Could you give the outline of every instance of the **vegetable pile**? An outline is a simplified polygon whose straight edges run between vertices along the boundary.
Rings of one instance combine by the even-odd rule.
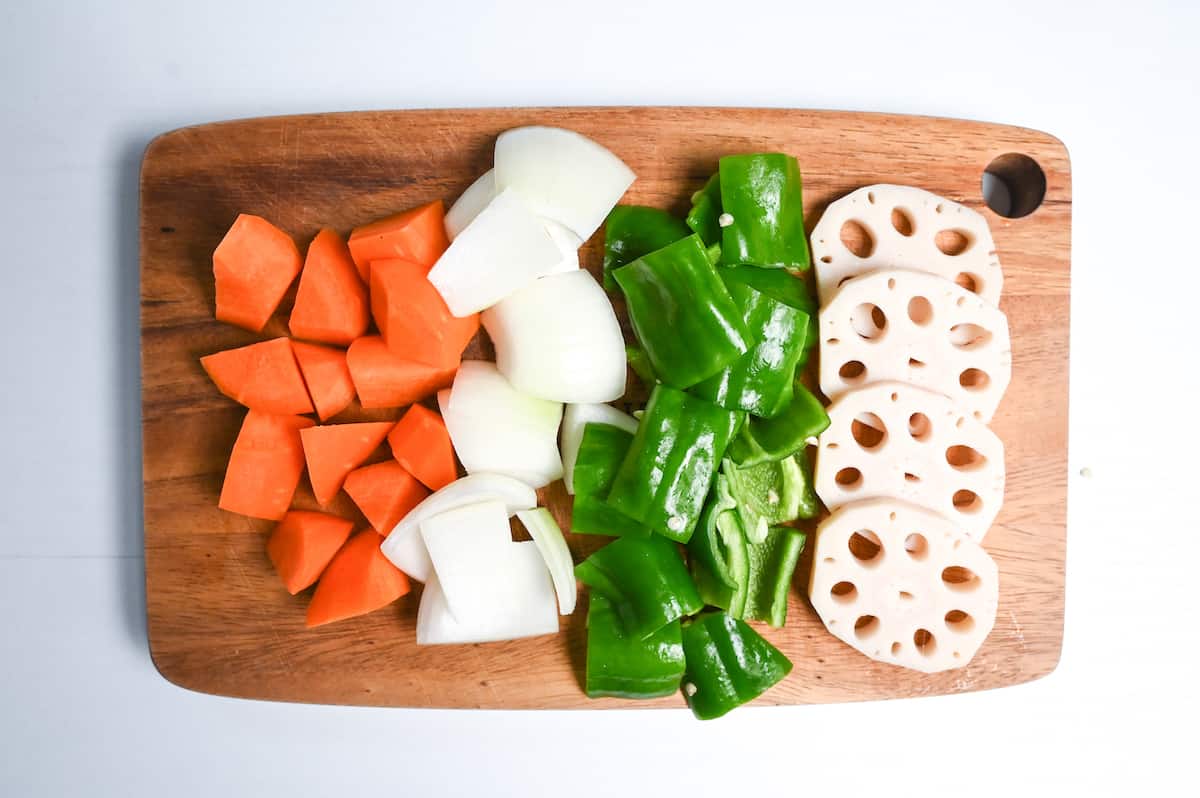
[[[480,176],[445,214],[440,200],[358,227],[347,238],[322,228],[302,255],[290,236],[258,216],[240,215],[213,254],[217,318],[260,333],[298,277],[286,336],[207,356],[200,361],[219,391],[248,409],[230,458],[219,503],[224,510],[277,522],[266,550],[289,594],[313,587],[306,624],[317,626],[381,609],[422,583],[416,633],[417,644],[475,643],[550,634],[576,609],[577,581],[588,587],[586,694],[646,699],[681,691],[697,718],[715,718],[765,692],[788,674],[793,665],[747,622],[785,625],[790,587],[807,535],[799,526],[822,512],[814,485],[833,508],[820,467],[815,478],[807,449],[859,425],[858,403],[830,418],[803,376],[819,337],[798,163],[789,155],[766,153],[725,156],[682,220],[655,208],[616,204],[635,179],[631,170],[603,146],[569,130],[530,126],[504,132],[496,139],[493,169]],[[577,565],[555,516],[538,504],[538,490],[561,479],[573,500],[568,532],[616,538]],[[578,248],[604,225],[602,280],[581,268]],[[625,397],[629,370],[645,384],[648,402],[631,414],[608,404]],[[481,326],[495,348],[495,362],[461,359]],[[295,507],[294,495],[305,472],[322,512]],[[366,528],[333,512],[343,492],[361,512]],[[612,300],[623,302],[635,340],[626,342]],[[515,542],[509,529],[514,516],[532,539]],[[964,328],[953,346],[978,344]],[[906,408],[921,396],[903,385]]]

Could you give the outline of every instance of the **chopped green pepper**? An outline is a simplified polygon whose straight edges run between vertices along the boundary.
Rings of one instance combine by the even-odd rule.
[[[823,404],[797,379],[794,384],[792,401],[776,416],[770,419],[750,417],[743,426],[740,434],[729,447],[729,456],[739,465],[744,467],[787,457],[804,448],[807,440],[820,435],[830,423]]]
[[[749,338],[739,311],[714,266],[710,263],[699,238],[693,235],[644,256],[612,273],[626,296],[628,313],[636,336],[658,376],[664,383],[684,389],[714,374],[747,351]]]
[[[664,696],[678,690],[685,668],[680,621],[675,619],[643,640],[626,634],[612,603],[594,589],[590,593],[587,620],[587,641],[585,691],[590,698],[605,696],[640,699]]]
[[[792,670],[792,663],[779,651],[744,622],[720,611],[702,614],[682,627],[682,641],[687,663],[683,691],[690,707],[696,717],[703,720],[716,718],[757,697],[784,678]]]
[[[629,345],[625,347],[627,362],[646,387],[651,388],[659,382],[657,376],[644,350],[639,347]]]
[[[734,500],[743,531],[751,543],[761,543],[765,538],[769,526],[815,515],[815,506],[811,506],[805,489],[811,490],[810,480],[806,476],[801,465],[802,457],[790,456],[781,460],[740,467],[727,458],[722,464],[722,473],[728,480],[730,493]]]
[[[690,571],[700,596],[706,604],[728,610],[734,617],[741,617],[746,599],[749,561],[746,540],[735,513],[736,502],[730,492],[728,478],[719,473],[693,537],[687,544]]]
[[[718,219],[722,212],[719,174],[713,174],[701,189],[692,195],[692,207],[686,218],[686,224],[694,232],[699,235],[706,246],[710,247],[721,242],[722,237]]]
[[[690,539],[722,457],[742,418],[740,413],[726,410],[662,384],[654,388],[631,445],[617,473],[606,500],[611,506],[667,538],[685,543]]]
[[[719,178],[723,224],[721,228],[722,258],[725,263],[803,271],[810,267],[810,255],[804,223],[801,173],[795,157],[776,153],[723,156],[719,163]]]
[[[572,514],[571,531],[577,533],[616,536],[649,534],[649,530],[640,523],[618,511],[606,503],[604,499],[633,439],[633,434],[612,425],[592,422],[585,425],[573,473],[575,496]]]
[[[652,535],[643,537],[633,536],[622,537],[598,550],[575,568],[576,577],[611,601],[626,634],[644,640],[673,621],[698,611],[703,604],[675,545],[662,537]]]
[[[792,399],[794,374],[807,338],[810,316],[800,307],[808,293],[802,282],[784,270],[766,270],[744,266],[721,268],[720,273],[734,301],[742,310],[742,319],[750,337],[751,349],[710,377],[692,386],[690,392],[726,408],[741,410],[768,418],[779,414]]]
[[[783,626],[786,620],[788,595],[797,563],[806,541],[806,535],[798,530],[786,527],[771,527],[762,542],[747,544],[749,563],[745,605],[740,617],[753,620],[763,621],[774,627]]]
[[[619,287],[612,275],[613,270],[689,235],[691,231],[683,221],[660,209],[643,206],[619,205],[612,209],[605,222],[605,245],[603,263],[603,287],[609,291],[617,291]]]

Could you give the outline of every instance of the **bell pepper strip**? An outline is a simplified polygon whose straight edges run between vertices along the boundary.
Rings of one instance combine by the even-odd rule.
[[[689,568],[700,595],[705,604],[727,610],[736,617],[741,617],[745,603],[749,579],[748,570],[749,564],[746,540],[735,512],[736,502],[730,492],[728,478],[719,473],[692,540],[687,545]]]
[[[610,424],[587,423],[575,462],[573,476],[575,496],[572,514],[571,531],[575,533],[603,535],[620,537],[627,535],[644,536],[650,533],[644,525],[606,504],[605,498],[634,438],[632,433]]]
[[[643,206],[619,205],[612,209],[605,222],[605,244],[603,262],[603,287],[610,292],[618,291],[619,287],[612,275],[613,270],[690,235],[689,227],[680,219],[660,209]]]
[[[783,679],[792,670],[792,663],[780,652],[745,623],[724,612],[704,613],[682,626],[682,639],[686,664],[683,693],[696,718],[704,720],[716,718],[757,697]]]
[[[743,314],[743,321],[750,335],[751,347],[747,352],[712,376],[691,387],[690,392],[728,409],[745,411],[761,417],[769,418],[779,414],[792,400],[794,374],[802,353],[808,330],[809,316],[800,306],[798,297],[806,293],[802,282],[781,270],[768,270],[739,266],[719,270],[729,291]],[[755,282],[764,282],[762,276],[780,284],[768,292],[759,289]]]
[[[698,612],[704,606],[675,545],[662,537],[651,535],[642,537],[629,536],[621,538],[601,548],[575,568],[576,577],[611,602],[626,635],[643,640],[681,617]]]
[[[664,383],[684,389],[716,373],[749,350],[749,338],[740,311],[713,265],[709,261],[699,237],[692,235],[640,258],[611,272],[626,296],[629,317],[636,336],[659,377]]]
[[[810,484],[800,465],[801,457],[791,456],[777,461],[769,461],[751,466],[739,467],[727,458],[722,465],[722,474],[726,477],[744,533],[751,543],[761,543],[765,538],[769,526],[793,521],[813,508],[808,507],[805,500],[805,486]]]
[[[685,668],[680,621],[672,621],[645,639],[625,635],[621,621],[612,603],[597,591],[590,591],[587,621],[587,642],[585,692],[591,699],[605,696],[632,699],[647,699],[668,695],[678,690]]]
[[[721,229],[722,261],[728,265],[743,264],[768,268],[783,268],[795,272],[806,271],[811,265],[809,248],[803,218],[801,173],[795,157],[776,153],[723,156],[719,163],[719,180],[722,212],[719,221]]]
[[[647,388],[653,388],[659,381],[652,365],[644,350],[637,346],[627,345],[626,350],[627,363]]]
[[[777,415],[770,419],[752,417],[748,418],[737,438],[729,446],[729,457],[740,466],[744,467],[785,458],[801,450],[809,439],[817,437],[830,423],[821,401],[797,379],[794,383],[792,401]]]
[[[701,238],[706,247],[721,243],[722,237],[719,219],[722,213],[721,192],[719,174],[713,174],[702,188],[692,195],[692,206],[685,220],[688,227]],[[721,250],[717,250],[718,256]]]
[[[664,385],[659,385],[653,390],[630,447],[616,474],[607,497],[608,504],[663,536],[681,543],[690,540],[724,452],[742,420],[742,414],[724,409]]]
[[[806,534],[793,528],[776,526],[770,528],[761,542],[747,544],[749,563],[745,605],[740,616],[745,619],[763,621],[774,627],[782,627],[786,620],[788,595],[795,569],[806,542]]]

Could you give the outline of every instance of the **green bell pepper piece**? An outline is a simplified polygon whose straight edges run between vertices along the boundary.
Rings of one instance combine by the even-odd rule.
[[[643,641],[670,623],[700,610],[703,604],[675,545],[661,536],[650,535],[644,537],[632,536],[622,537],[598,550],[574,569],[577,578],[611,601],[626,634]]]
[[[678,690],[685,669],[680,620],[674,620],[643,640],[625,634],[621,621],[612,603],[594,589],[590,593],[587,620],[587,641],[585,691],[590,698],[606,696],[635,699],[662,697]]]
[[[575,494],[572,514],[571,531],[575,533],[616,536],[649,534],[649,530],[637,521],[619,512],[604,501],[605,497],[633,439],[633,434],[612,425],[594,422],[586,424],[577,457],[573,475]]]
[[[628,312],[633,329],[655,372],[664,383],[684,389],[714,374],[747,351],[749,338],[739,310],[713,265],[709,262],[699,238],[693,234],[613,271],[614,276],[626,296]]]
[[[683,689],[686,699],[695,716],[702,720],[716,718],[757,697],[784,678],[792,670],[792,663],[780,652],[745,623],[724,612],[717,611],[703,614],[683,625],[682,636],[686,667]]]
[[[707,247],[720,243],[722,238],[719,218],[722,212],[720,179],[718,174],[713,174],[701,189],[692,195],[692,206],[686,218],[686,225],[700,237]]]
[[[683,543],[690,539],[721,460],[742,419],[741,413],[726,410],[660,383],[653,390],[630,447],[613,481],[606,500],[611,506],[667,538]]]
[[[712,376],[691,387],[690,392],[728,409],[743,410],[761,417],[772,417],[779,414],[792,400],[794,374],[808,336],[809,316],[800,306],[808,292],[801,281],[784,270],[766,270],[744,266],[722,268],[720,272],[733,299],[742,310],[742,318],[751,340],[751,349]]]
[[[801,517],[810,518],[815,515],[815,495],[811,495],[811,481],[804,472],[802,456],[790,456],[781,460],[740,467],[727,458],[722,464],[722,473],[727,479],[743,531],[750,543],[760,543],[765,539],[769,526],[789,522]]]
[[[741,618],[763,621],[774,627],[783,626],[786,620],[788,595],[797,563],[806,541],[806,535],[798,530],[786,527],[770,527],[762,542],[747,544],[749,562],[746,598]]]
[[[608,215],[605,225],[605,244],[603,262],[603,287],[613,293],[620,288],[611,273],[616,269],[687,236],[691,233],[687,224],[663,210],[644,206],[618,205]]]
[[[644,351],[639,347],[629,345],[625,347],[627,362],[646,387],[653,388],[659,381],[653,367]]]
[[[752,417],[748,418],[739,435],[729,447],[729,457],[740,466],[744,467],[785,458],[801,450],[809,438],[819,436],[830,423],[823,405],[798,379],[794,383],[792,401],[775,417],[768,419]]]
[[[784,268],[796,272],[808,270],[811,262],[803,215],[802,184],[800,169],[794,157],[776,153],[723,156],[718,164],[722,211],[733,220],[721,228],[722,259],[728,265],[741,264],[771,268]]]
[[[746,599],[749,562],[746,540],[735,512],[737,504],[729,490],[729,480],[722,474],[718,474],[694,535],[687,545],[690,571],[700,596],[706,604],[727,610],[736,617],[741,617]]]

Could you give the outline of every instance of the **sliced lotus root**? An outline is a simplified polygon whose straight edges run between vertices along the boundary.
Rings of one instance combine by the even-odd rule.
[[[1005,481],[1004,444],[986,425],[960,410],[945,396],[898,382],[881,382],[845,393],[827,409],[831,425],[820,435],[815,474],[815,490],[830,511],[850,502],[874,498],[898,499],[932,510],[951,520],[964,535],[978,542],[982,540],[1002,505]]]
[[[928,272],[964,286],[993,306],[998,306],[1003,280],[1000,264],[986,219],[979,213],[960,204],[915,187],[880,184],[860,188],[828,206],[812,234],[812,252],[820,304],[827,303],[844,280],[878,269],[901,268]]]
[[[884,270],[870,273],[848,281],[820,311],[820,386],[825,395],[833,400],[850,390],[881,381],[901,381],[945,395],[984,423],[991,419],[1009,383],[1011,372],[1011,349],[1007,319],[1003,312],[957,285],[931,274],[904,270]]]
[[[893,500],[873,499],[844,505],[818,526],[809,598],[829,632],[872,659],[925,672],[934,672],[963,667],[971,660],[995,623],[999,583],[997,566],[981,546],[960,534],[954,524],[933,512]]]

